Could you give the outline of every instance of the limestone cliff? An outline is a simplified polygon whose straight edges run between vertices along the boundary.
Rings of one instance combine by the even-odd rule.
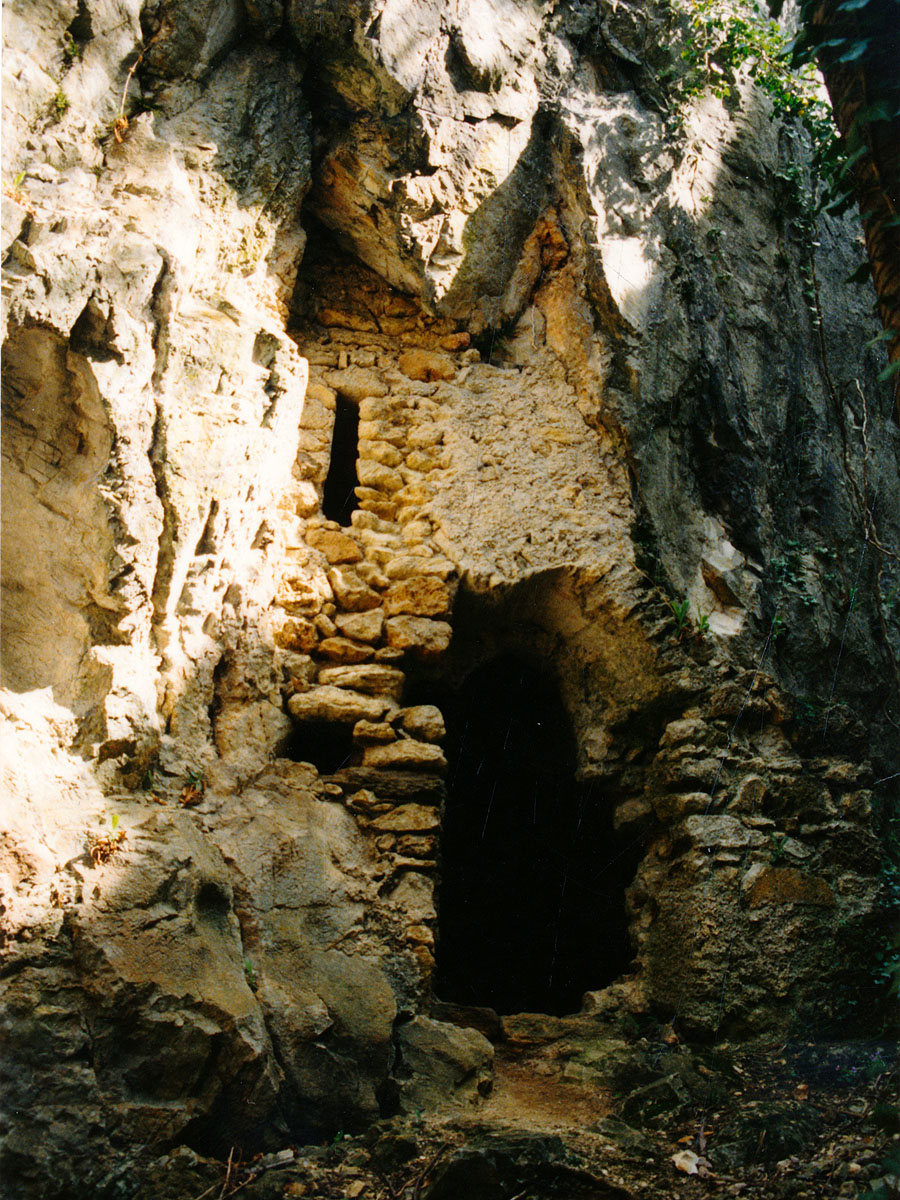
[[[898,434],[881,368],[870,292],[846,282],[859,258],[855,224],[797,210],[794,183],[810,170],[804,135],[740,72],[729,95],[675,96],[687,19],[678,5],[517,0],[10,0],[4,9],[3,374],[3,1006],[9,1080],[3,1169],[16,1196],[128,1195],[173,1146],[217,1155],[327,1138],[390,1114],[451,1101],[477,1107],[489,1090],[491,1043],[434,1001],[456,979],[440,950],[490,924],[500,889],[551,887],[586,887],[543,906],[557,917],[540,970],[553,976],[562,926],[569,982],[537,1006],[654,1015],[685,1035],[738,1037],[833,1025],[875,1002],[865,984],[887,932],[878,820],[897,795],[900,659]],[[483,754],[509,760],[507,705],[524,732],[519,757],[482,801],[466,728],[500,729]],[[441,929],[456,893],[484,907]],[[480,858],[496,796],[504,836]]]

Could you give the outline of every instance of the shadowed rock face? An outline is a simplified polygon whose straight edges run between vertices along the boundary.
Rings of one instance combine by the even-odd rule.
[[[861,989],[882,936],[875,813],[897,770],[897,627],[898,449],[878,371],[868,297],[842,283],[854,266],[851,225],[822,219],[811,242],[779,192],[779,174],[808,169],[803,142],[745,78],[729,108],[707,93],[674,112],[661,80],[678,68],[683,20],[669,4],[587,7],[472,0],[453,9],[419,0],[345,4],[22,0],[4,16],[3,746],[1,872],[8,1111],[1,1169],[13,1196],[137,1195],[149,1165],[174,1146],[226,1156],[359,1131],[384,1112],[483,1104],[491,1087],[485,1041],[431,1016],[436,965],[449,1002],[562,1010],[651,1012],[705,1038],[827,1025],[873,1002]],[[495,767],[496,813],[462,733],[467,721]],[[609,894],[577,887],[608,859],[617,863]],[[508,1036],[555,1037],[551,1018],[537,1016]],[[536,671],[522,683],[497,666],[512,659]],[[565,985],[537,985],[562,954]]]

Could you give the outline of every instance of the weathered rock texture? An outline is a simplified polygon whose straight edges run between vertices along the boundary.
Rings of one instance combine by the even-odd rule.
[[[427,698],[502,653],[536,657],[554,673],[574,729],[580,775],[647,851],[628,894],[635,961],[629,981],[588,995],[587,1008],[650,1010],[704,1036],[778,1030],[843,1016],[879,931],[879,862],[873,784],[897,770],[898,638],[895,561],[882,552],[900,544],[896,431],[875,375],[870,296],[842,283],[855,264],[853,226],[824,220],[811,240],[779,191],[786,172],[807,170],[803,140],[744,79],[730,108],[710,95],[675,110],[661,80],[677,73],[681,15],[667,4],[438,3],[17,0],[5,8],[3,527],[4,839],[2,845],[7,1101],[3,1171],[13,1195],[136,1195],[142,1163],[179,1144],[219,1154],[360,1128],[390,1106],[479,1102],[490,1057],[482,1043],[428,1017],[437,925],[438,842],[447,766],[443,715]],[[358,415],[356,506],[347,525],[322,511],[337,411]]]

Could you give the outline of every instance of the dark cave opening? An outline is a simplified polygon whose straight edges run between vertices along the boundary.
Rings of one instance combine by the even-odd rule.
[[[448,797],[442,835],[439,928],[435,992],[442,1000],[491,1007],[502,1013],[531,1011],[562,1015],[578,1010],[584,992],[604,986],[626,972],[631,958],[624,894],[640,859],[640,847],[624,845],[612,826],[612,809],[596,786],[575,780],[575,748],[571,725],[553,678],[519,657],[502,657],[474,670],[457,692],[440,696],[448,724]]]
[[[350,526],[352,513],[357,509],[356,489],[359,485],[357,470],[359,415],[358,406],[338,393],[332,439],[330,463],[324,486],[322,508],[326,518],[337,521],[341,526]]]
[[[296,762],[311,762],[322,775],[330,775],[350,764],[354,749],[352,725],[321,721],[308,721],[297,724],[281,752],[284,756]]]

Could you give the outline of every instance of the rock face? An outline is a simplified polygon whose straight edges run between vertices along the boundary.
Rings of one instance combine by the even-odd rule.
[[[846,1016],[883,930],[875,809],[894,796],[900,646],[894,557],[900,538],[897,431],[877,371],[869,296],[843,282],[855,266],[853,224],[792,211],[782,187],[809,170],[804,139],[743,76],[727,105],[711,93],[677,99],[683,14],[668,4],[583,6],[484,0],[334,4],[161,0],[19,0],[5,12],[3,250],[3,837],[0,843],[8,1116],[0,1168],[14,1196],[137,1195],[143,1167],[173,1145],[225,1156],[360,1129],[394,1105],[481,1104],[491,1064],[487,1042],[428,1016],[439,926],[442,809],[462,734],[443,719],[440,697],[503,655],[537,660],[555,681],[569,718],[578,777],[642,857],[627,895],[634,974],[606,989],[587,963],[587,1011],[618,1005],[673,1020],[681,1032],[735,1036]]]

